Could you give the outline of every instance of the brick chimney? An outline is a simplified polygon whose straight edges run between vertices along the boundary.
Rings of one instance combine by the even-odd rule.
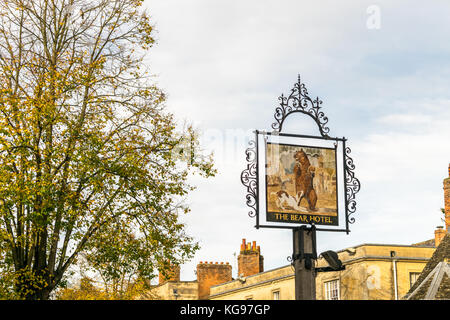
[[[161,270],[159,273],[159,284],[161,284],[168,281],[180,281],[180,266],[174,265],[170,265],[170,267],[166,268],[165,272],[163,273]]]
[[[256,240],[251,243],[246,243],[246,239],[242,239],[242,245],[241,243],[240,253],[238,257],[238,277],[240,276],[245,277],[259,273],[264,271],[263,263],[264,259],[260,252],[260,246],[256,246]]]
[[[222,261],[220,264],[217,262],[203,262],[201,260],[197,267],[198,296],[198,300],[204,300],[209,298],[210,292],[210,287],[216,285],[231,281],[232,279],[232,267],[228,262],[224,264]]]
[[[438,247],[442,240],[445,236],[447,232],[443,227],[444,226],[438,226],[435,231],[435,246]]]
[[[447,230],[447,232],[450,232],[450,163],[448,169],[449,177],[443,180],[444,187],[444,192],[445,212],[445,230]]]

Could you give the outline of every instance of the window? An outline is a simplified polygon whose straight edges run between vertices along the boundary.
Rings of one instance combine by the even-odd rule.
[[[336,280],[329,281],[324,283],[324,287],[325,297],[326,300],[338,300],[340,299],[339,284],[339,280],[336,279]]]
[[[417,272],[410,272],[410,287],[412,287],[419,277],[421,273]]]
[[[280,300],[280,291],[273,291],[272,294],[273,300]]]

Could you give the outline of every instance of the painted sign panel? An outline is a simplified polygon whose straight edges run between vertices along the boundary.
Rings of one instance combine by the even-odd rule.
[[[293,145],[268,142],[266,152],[266,199],[267,221],[303,224],[332,225],[338,225],[337,184],[337,170],[336,149],[332,148]]]

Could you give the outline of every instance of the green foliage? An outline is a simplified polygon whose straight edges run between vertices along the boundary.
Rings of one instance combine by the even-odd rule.
[[[0,265],[2,289],[19,298],[34,299],[48,299],[52,291],[64,282],[68,270],[82,254],[111,281],[124,272],[147,276],[163,258],[179,263],[192,256],[198,246],[184,231],[184,225],[178,222],[178,214],[190,211],[183,201],[193,187],[186,181],[190,172],[198,172],[207,178],[215,174],[211,156],[202,156],[195,130],[190,127],[178,129],[171,114],[164,110],[165,94],[151,83],[151,78],[143,63],[146,52],[153,44],[152,27],[138,0],[5,0],[0,3],[0,238],[2,250]]]

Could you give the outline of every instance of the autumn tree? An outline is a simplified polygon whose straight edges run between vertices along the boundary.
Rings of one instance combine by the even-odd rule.
[[[138,298],[149,294],[150,281],[155,275],[153,271],[160,270],[164,273],[169,271],[170,266],[166,263],[172,252],[165,249],[172,247],[167,241],[172,241],[172,239],[153,234],[145,237],[139,238],[136,231],[131,228],[129,219],[124,219],[120,221],[114,221],[102,227],[102,232],[90,242],[77,264],[82,278],[89,274],[92,279],[96,279],[97,285],[109,299],[125,300]],[[176,218],[176,215],[163,214],[166,219],[164,228],[169,230],[178,226],[174,221],[170,221],[169,217]],[[196,246],[184,250],[197,250]]]
[[[79,284],[77,288],[63,288],[57,292],[57,299],[60,300],[109,300],[105,292],[95,286],[94,281],[88,277],[84,277],[80,279]]]
[[[28,299],[48,299],[51,292],[61,284],[69,267],[74,264],[81,253],[101,252],[118,239],[108,235],[125,232],[133,236],[133,245],[140,248],[149,245],[149,262],[140,266],[140,273],[147,274],[163,259],[179,262],[190,257],[197,248],[195,241],[185,233],[184,226],[178,219],[179,214],[190,211],[183,200],[192,188],[187,179],[192,171],[207,177],[215,174],[210,156],[202,156],[195,133],[189,126],[185,131],[176,125],[173,116],[164,109],[165,94],[153,84],[151,76],[144,63],[145,55],[154,43],[151,23],[139,0],[4,0],[0,4],[0,240],[3,251],[0,257],[0,272],[3,280],[12,275],[12,287],[16,297]],[[181,140],[190,142],[180,147]]]
[[[58,300],[156,300],[160,298],[153,293],[149,288],[148,282],[144,279],[139,279],[133,282],[122,291],[118,296],[116,292],[107,291],[104,287],[102,283],[99,283],[91,278],[84,276],[78,282],[75,286],[65,288],[61,288],[56,292],[55,297]]]

